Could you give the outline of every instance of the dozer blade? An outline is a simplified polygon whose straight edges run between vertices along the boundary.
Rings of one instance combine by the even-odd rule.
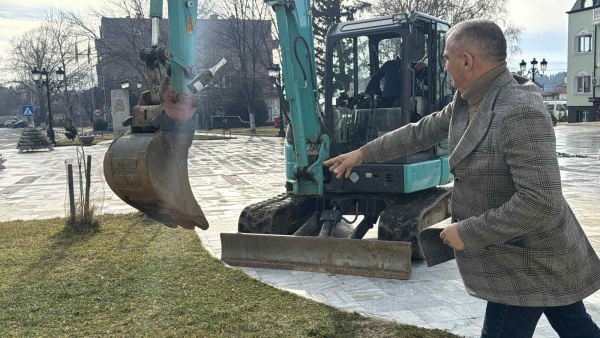
[[[221,260],[230,265],[280,269],[314,271],[353,275],[399,279],[409,279],[411,275],[411,242],[405,242],[358,239],[348,239],[328,237],[297,236],[244,233],[221,233],[221,241],[222,247]]]
[[[208,229],[208,223],[200,207],[193,196],[189,182],[187,162],[188,158],[188,150],[193,140],[194,134],[159,131],[155,133],[128,133],[116,139],[109,148],[104,159],[104,173],[108,184],[118,197],[135,208],[143,212],[150,217],[170,227],[182,226],[187,229],[197,228]]]

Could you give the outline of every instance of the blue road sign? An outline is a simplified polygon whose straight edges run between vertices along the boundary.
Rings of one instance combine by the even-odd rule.
[[[34,115],[34,107],[31,105],[26,105],[22,106],[22,116],[28,116],[33,117]]]

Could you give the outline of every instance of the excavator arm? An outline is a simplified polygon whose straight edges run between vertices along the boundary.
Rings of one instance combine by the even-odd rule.
[[[187,170],[188,150],[194,137],[194,127],[191,119],[195,110],[195,101],[190,89],[196,92],[206,86],[206,71],[194,77],[191,70],[195,60],[197,5],[194,1],[168,0],[170,47],[159,46],[158,36],[159,22],[162,18],[163,0],[151,0],[152,46],[140,51],[140,58],[146,65],[151,86],[150,91],[144,92],[126,123],[131,126],[131,131],[115,140],[105,156],[105,175],[112,190],[124,201],[162,223],[174,227],[178,225],[192,229],[197,226],[206,230],[208,224],[191,191]],[[269,0],[264,2],[274,8],[280,33],[283,71],[286,87],[286,100],[290,102],[292,113],[290,119],[292,141],[288,147],[294,162],[290,167],[292,174],[286,185],[288,192],[293,195],[323,195],[323,163],[329,156],[329,136],[323,131],[317,96],[317,86],[310,5],[309,0],[299,1]]]
[[[192,119],[195,109],[195,98],[190,89],[195,93],[203,88],[224,61],[194,77],[191,70],[195,60],[197,5],[194,1],[168,0],[170,47],[159,46],[158,35],[163,5],[163,0],[151,0],[152,42],[151,46],[140,51],[140,58],[146,65],[151,86],[149,91],[144,92],[126,123],[131,126],[131,132],[117,138],[109,148],[104,161],[105,176],[110,187],[122,200],[167,226],[207,229],[208,223],[190,188],[187,165],[188,151],[194,136],[194,127]],[[310,5],[309,0],[299,1],[270,0],[265,2],[274,9],[279,27],[284,80],[286,84],[286,100],[290,102],[292,141],[287,147],[294,162],[290,167],[292,174],[286,185],[288,192],[293,195],[323,195],[323,162],[329,157],[329,136],[323,131],[317,96],[317,86]]]
[[[208,223],[191,190],[187,168],[188,151],[194,137],[194,125],[192,119],[195,109],[195,96],[190,94],[190,89],[198,79],[192,76],[191,70],[195,60],[197,5],[194,1],[168,0],[170,47],[158,46],[159,21],[162,17],[163,0],[151,0],[152,46],[144,49],[140,52],[140,57],[146,64],[151,85],[150,90],[143,93],[126,123],[131,126],[131,131],[117,138],[111,145],[104,158],[104,172],[108,184],[119,198],[154,219],[170,227],[181,226],[188,229],[200,228],[207,229]]]
[[[329,149],[330,143],[329,136],[323,132],[321,114],[318,103],[317,81],[316,77],[311,8],[309,0],[292,1],[286,0],[265,0],[266,4],[272,7],[275,12],[280,41],[283,77],[285,85],[285,99],[289,102],[291,114],[290,120],[293,141],[291,150],[295,163],[292,168],[294,179],[289,179],[287,183],[287,191],[294,195],[323,195],[323,163],[329,156]]]

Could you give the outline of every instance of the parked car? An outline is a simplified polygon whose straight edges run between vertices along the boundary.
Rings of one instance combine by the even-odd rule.
[[[28,124],[24,121],[18,121],[18,122],[11,124],[12,128],[25,128],[27,125]]]
[[[14,123],[20,122],[20,120],[16,119],[11,119],[13,120],[8,120],[4,123],[4,127],[8,128],[12,127]]]
[[[543,101],[545,102],[547,111],[554,117],[553,121],[557,120],[555,121],[565,122],[567,118],[567,114],[568,110],[567,101]]]

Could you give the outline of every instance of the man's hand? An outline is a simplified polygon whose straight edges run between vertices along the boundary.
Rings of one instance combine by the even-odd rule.
[[[160,94],[162,107],[170,118],[174,120],[183,121],[191,119],[196,111],[197,103],[197,96],[192,94],[188,95],[179,94],[176,90],[170,88],[171,81],[170,77],[164,75],[161,82]]]
[[[351,152],[340,155],[334,158],[332,158],[324,162],[324,165],[330,166],[329,171],[336,173],[336,178],[340,179],[345,171],[345,176],[347,179],[350,175],[353,167],[359,165],[363,162],[363,157],[360,148]]]
[[[461,239],[458,232],[458,223],[454,223],[447,227],[440,233],[440,237],[446,245],[456,250],[461,251],[465,249],[464,243]]]
[[[415,64],[415,69],[417,70],[421,70],[427,67],[427,64],[425,62],[421,61],[420,61]]]

